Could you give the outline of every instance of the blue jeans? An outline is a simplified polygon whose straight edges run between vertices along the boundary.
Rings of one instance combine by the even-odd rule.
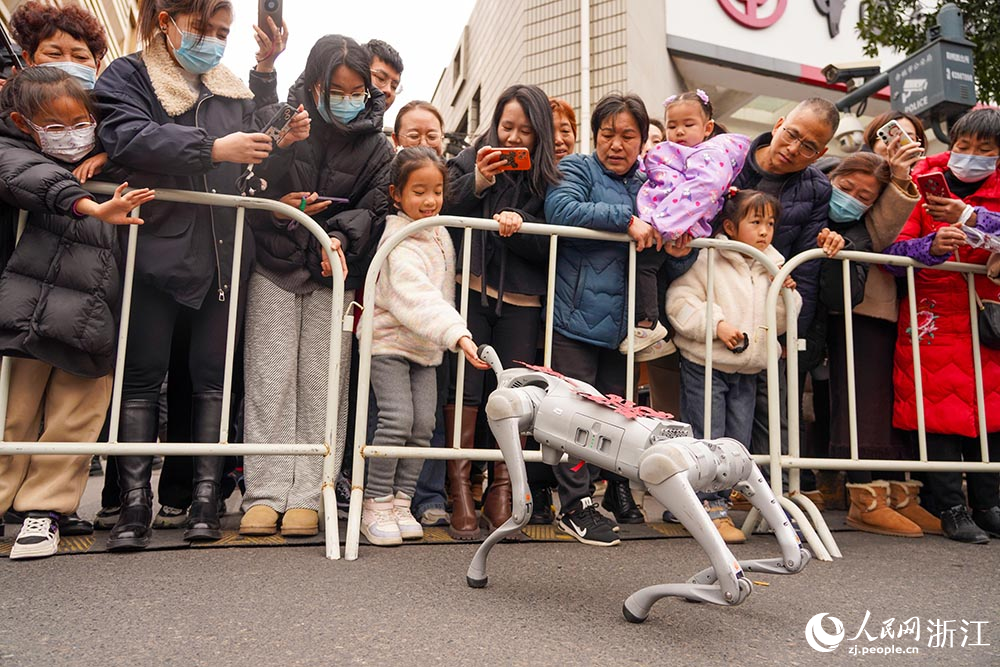
[[[746,446],[750,444],[757,390],[757,374],[728,373],[712,369],[712,429],[709,435],[704,434],[705,367],[690,361],[682,356],[680,360],[681,395],[681,418],[692,426],[694,437],[713,439],[723,437],[733,438]],[[704,494],[699,492],[699,499],[706,500],[728,498],[729,491]]]

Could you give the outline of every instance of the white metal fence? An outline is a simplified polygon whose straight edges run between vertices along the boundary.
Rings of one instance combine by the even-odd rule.
[[[332,261],[333,279],[326,418],[323,443],[228,443],[233,362],[236,340],[238,299],[246,209],[283,214],[309,230],[327,252],[331,252],[330,237],[319,225],[303,212],[276,201],[227,195],[157,189],[157,200],[204,206],[236,208],[235,237],[225,358],[225,369],[219,438],[215,443],[119,443],[118,436],[135,263],[139,229],[135,225],[129,229],[116,363],[111,408],[109,439],[107,443],[39,442],[5,442],[0,428],[0,455],[33,454],[174,455],[228,456],[233,455],[308,455],[324,457],[322,498],[325,517],[326,555],[333,560],[340,557],[338,521],[334,491],[336,471],[335,433],[339,390],[344,283],[340,262]],[[9,363],[4,359],[0,377],[0,425],[5,424],[10,376]],[[86,186],[92,193],[107,195],[114,192],[114,185],[91,182]],[[19,234],[27,217],[22,211]]]

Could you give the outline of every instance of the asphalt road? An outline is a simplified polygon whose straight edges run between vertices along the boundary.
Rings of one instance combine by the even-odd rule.
[[[831,564],[815,561],[799,576],[752,576],[767,581],[740,607],[726,608],[666,599],[655,605],[645,625],[630,625],[621,618],[621,604],[632,591],[649,584],[682,581],[708,563],[693,539],[630,541],[617,548],[594,548],[573,543],[503,544],[492,552],[489,588],[467,589],[463,575],[475,548],[462,545],[412,546],[390,549],[364,547],[355,563],[326,561],[319,546],[161,551],[127,555],[73,554],[33,562],[1,560],[0,665],[290,665],[396,664],[415,665],[591,665],[795,665],[872,663],[955,665],[1000,665],[1000,540],[986,546],[959,545],[935,536],[912,540],[844,532],[836,535],[846,557]],[[833,653],[816,653],[805,641],[807,620],[824,612],[842,621],[846,638]],[[893,617],[895,624],[919,616],[920,640],[879,638],[881,623]],[[771,556],[777,543],[762,534],[733,549],[738,558]],[[920,649],[917,655],[855,657],[849,650],[895,646]],[[951,620],[953,647],[931,648],[934,621]],[[867,611],[871,613],[865,633],[853,642]],[[962,620],[987,624],[961,626]],[[823,629],[833,632],[829,618]]]

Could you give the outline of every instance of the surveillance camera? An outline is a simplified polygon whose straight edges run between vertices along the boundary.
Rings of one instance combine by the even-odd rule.
[[[867,79],[875,76],[881,73],[880,61],[876,60],[863,60],[841,63],[832,63],[823,68],[822,72],[828,84],[833,85],[839,83],[844,83],[857,78]]]
[[[842,114],[840,122],[835,137],[841,150],[846,153],[854,153],[859,151],[862,147],[864,143],[864,129],[859,119],[854,114]]]

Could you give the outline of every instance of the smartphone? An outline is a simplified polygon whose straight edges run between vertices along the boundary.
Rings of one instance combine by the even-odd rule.
[[[279,142],[287,133],[289,129],[291,121],[297,112],[295,108],[286,103],[281,106],[278,111],[265,126],[261,129],[261,133],[268,135],[275,143]]]
[[[336,197],[318,196],[315,201],[318,202],[326,202],[328,201],[334,204],[349,204],[350,200],[346,198]]]
[[[501,148],[494,151],[501,155],[502,171],[513,170],[522,171],[531,169],[530,151],[526,148],[517,147],[519,148]]]
[[[258,26],[273,39],[275,37],[271,32],[267,19],[269,17],[273,20],[279,31],[282,27],[282,0],[259,0],[258,13]]]
[[[931,172],[917,176],[916,180],[918,188],[925,198],[929,194],[941,197],[954,198],[948,187],[943,173],[939,172]]]
[[[916,140],[910,137],[896,120],[891,120],[876,131],[877,135],[887,146],[894,137],[899,136],[900,138],[899,144],[901,148],[911,144],[917,143]]]

